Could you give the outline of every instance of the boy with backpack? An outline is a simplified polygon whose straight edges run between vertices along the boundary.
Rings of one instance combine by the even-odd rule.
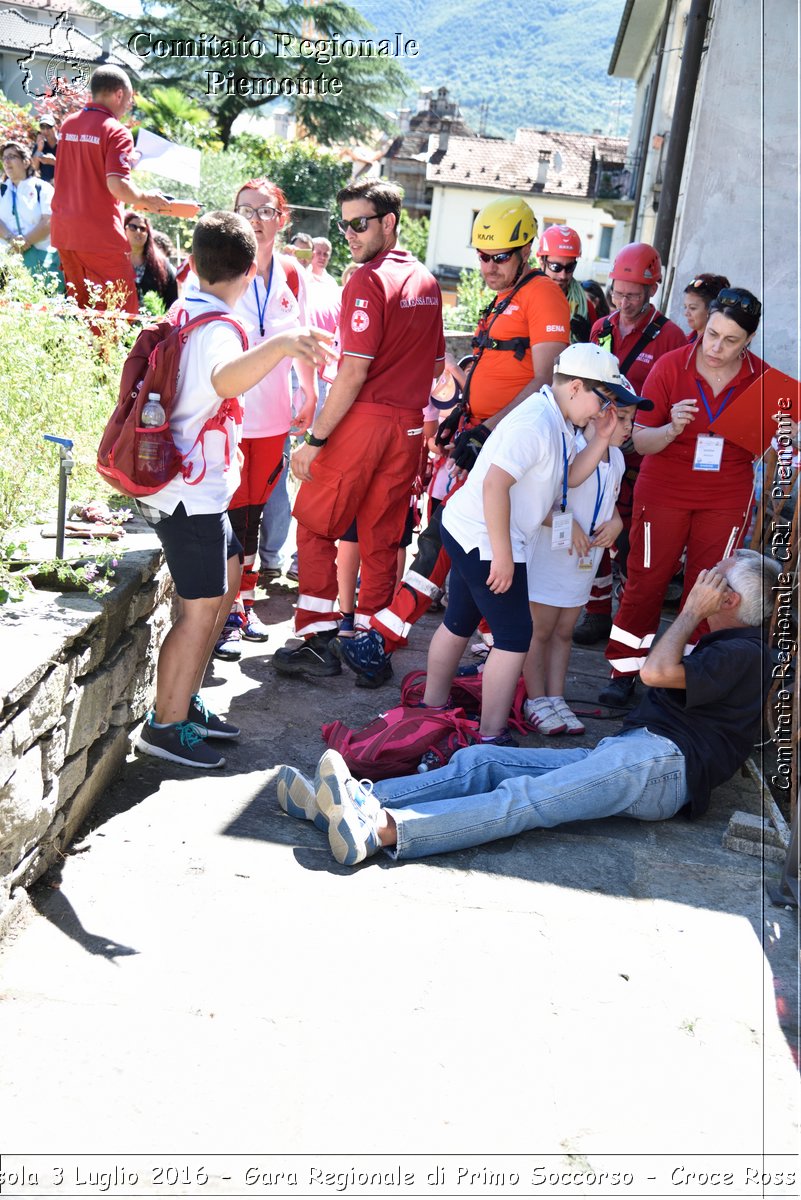
[[[169,430],[181,459],[181,469],[161,488],[140,502],[141,511],[159,538],[179,599],[179,614],[162,645],[158,658],[156,704],[137,739],[137,750],[198,769],[219,769],[226,761],[209,741],[237,739],[240,730],[208,711],[199,694],[202,677],[240,584],[240,548],[226,511],[239,483],[242,410],[237,397],[253,386],[287,355],[322,365],[326,357],[322,344],[330,336],[322,331],[302,329],[275,336],[249,350],[243,330],[229,314],[255,275],[257,244],[250,223],[227,211],[204,215],[195,228],[190,262],[199,284],[189,290],[181,302],[190,320],[203,313],[219,316],[187,334],[179,363],[175,398],[169,414]]]

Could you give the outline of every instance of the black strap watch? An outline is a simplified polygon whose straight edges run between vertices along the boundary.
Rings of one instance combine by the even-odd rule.
[[[305,443],[315,448],[321,448],[325,446],[327,442],[328,438],[317,438],[309,429],[304,435],[304,439]]]

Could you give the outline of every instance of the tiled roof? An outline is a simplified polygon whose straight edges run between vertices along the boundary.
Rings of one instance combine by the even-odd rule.
[[[542,193],[585,198],[589,193],[593,159],[616,162],[624,162],[628,142],[624,139],[524,128],[518,130],[513,141],[479,138],[451,137],[444,151],[436,150],[429,158],[426,177],[429,183],[449,184],[520,193]]]
[[[53,21],[44,23],[30,20],[14,9],[2,7],[0,11],[0,47],[8,50],[35,51],[47,56],[68,59],[77,58],[82,61],[91,62],[99,61],[103,55],[101,47],[67,21],[56,24],[57,13],[53,13]]]

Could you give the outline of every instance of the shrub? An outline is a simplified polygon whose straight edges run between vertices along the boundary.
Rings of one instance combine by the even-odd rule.
[[[494,293],[484,285],[480,270],[467,268],[462,270],[457,288],[457,303],[455,307],[445,307],[443,315],[446,330],[467,330],[472,333],[475,329],[482,312],[493,298]]]

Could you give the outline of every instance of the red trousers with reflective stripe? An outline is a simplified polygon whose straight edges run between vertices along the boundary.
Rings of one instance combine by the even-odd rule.
[[[297,520],[299,594],[294,626],[298,635],[336,628],[337,596],[336,541],[358,517],[361,582],[356,613],[370,615],[389,603],[394,591],[397,568],[397,550],[403,534],[410,495],[419,464],[423,421],[421,411],[356,401],[312,465],[312,481],[302,483],[292,512]]]
[[[635,675],[640,668],[635,661],[646,658],[650,642],[642,648],[642,640],[654,635],[658,629],[664,597],[669,583],[678,568],[683,548],[687,548],[682,599],[683,605],[701,570],[712,567],[739,545],[744,534],[745,509],[710,510],[705,508],[686,510],[635,502],[631,530],[626,584],[605,654],[613,669],[613,675]],[[616,631],[621,631],[626,639],[616,638]]]

